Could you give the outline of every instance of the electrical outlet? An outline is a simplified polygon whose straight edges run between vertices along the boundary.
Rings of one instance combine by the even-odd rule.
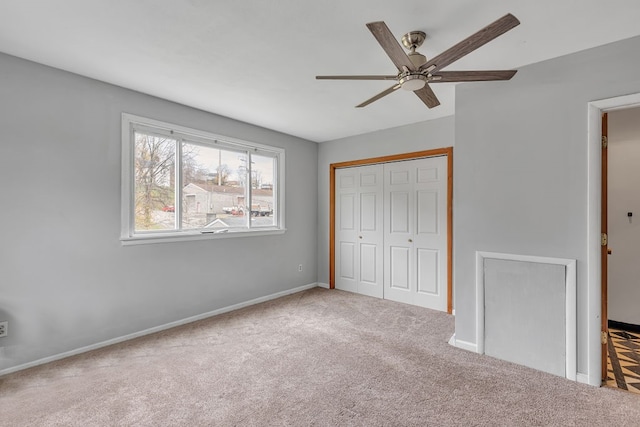
[[[8,321],[4,321],[0,322],[0,337],[4,337],[8,335]]]
[[[299,264],[298,269],[299,272],[302,272],[303,271],[303,267],[302,264]]]

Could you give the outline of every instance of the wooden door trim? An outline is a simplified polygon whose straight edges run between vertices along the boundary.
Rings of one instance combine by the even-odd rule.
[[[430,150],[406,153],[370,158],[349,161],[330,164],[329,178],[330,192],[330,196],[329,207],[330,211],[329,224],[329,285],[330,289],[335,289],[335,173],[336,169],[359,166],[423,158],[446,155],[448,162],[447,191],[447,312],[451,315],[453,307],[452,271],[453,267],[452,263],[453,253],[453,210],[452,206],[453,196],[453,147],[446,147]]]
[[[605,111],[602,115],[601,132],[602,136],[601,161],[601,233],[608,233],[608,151],[607,147],[608,143],[608,115]],[[608,245],[601,245],[601,334],[606,333],[608,338]],[[602,343],[602,349],[601,372],[601,379],[606,382],[607,374],[607,354],[608,348],[607,343]]]

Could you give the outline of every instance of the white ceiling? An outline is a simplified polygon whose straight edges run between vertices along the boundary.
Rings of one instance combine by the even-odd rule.
[[[423,30],[428,36],[420,52],[431,58],[507,13],[513,13],[522,24],[445,69],[449,70],[488,69],[511,69],[640,34],[640,0],[517,0],[314,0],[4,0],[0,2],[0,51],[27,59],[296,136],[320,142],[450,115],[454,113],[454,84],[439,83],[432,86],[442,105],[429,111],[415,95],[400,90],[360,110],[353,107],[391,85],[386,81],[317,81],[315,75],[348,74],[394,74],[395,68],[364,24],[383,19],[398,38],[410,30]]]

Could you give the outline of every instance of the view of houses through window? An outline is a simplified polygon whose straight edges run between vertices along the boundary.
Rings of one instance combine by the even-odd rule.
[[[134,232],[142,232],[201,229],[222,232],[228,230],[277,226],[275,193],[277,170],[277,156],[262,150],[244,148],[218,142],[186,138],[146,129],[134,129],[133,135],[134,143]]]

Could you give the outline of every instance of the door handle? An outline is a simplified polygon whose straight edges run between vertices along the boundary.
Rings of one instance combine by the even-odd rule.
[[[359,239],[362,239],[364,237],[360,236],[359,235]]]
[[[408,239],[408,242],[413,242],[413,240],[412,239]]]
[[[612,250],[610,249],[607,250],[608,255],[611,255],[612,254]]]

